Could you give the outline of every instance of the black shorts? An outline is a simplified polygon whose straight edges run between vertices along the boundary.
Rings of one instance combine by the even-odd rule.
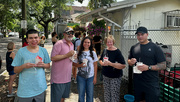
[[[160,93],[159,82],[151,82],[147,83],[149,82],[136,81],[138,80],[134,81],[134,92],[135,100],[138,102],[144,100],[146,100],[146,102],[159,102]]]

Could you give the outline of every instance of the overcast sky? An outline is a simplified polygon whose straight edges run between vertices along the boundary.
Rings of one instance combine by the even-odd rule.
[[[89,1],[90,0],[84,0],[82,4],[77,1],[74,2],[74,5],[77,6],[87,6]],[[116,0],[119,1],[123,1],[121,0]]]

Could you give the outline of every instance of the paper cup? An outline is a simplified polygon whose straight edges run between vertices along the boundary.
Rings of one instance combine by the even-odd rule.
[[[140,66],[144,64],[142,62],[138,62],[137,61],[136,66],[133,67],[133,72],[139,74],[143,73],[141,72],[143,71],[138,70],[137,66]]]
[[[75,50],[73,56],[78,52],[76,51]]]
[[[107,61],[108,61],[108,57],[104,57],[104,62]]]
[[[143,63],[141,62],[137,62],[136,65],[139,66],[143,65]]]
[[[139,70],[138,70],[137,66],[134,66],[133,68],[133,72],[137,74],[141,74],[143,72]]]
[[[35,64],[39,63],[38,62],[42,61],[42,58],[39,56],[38,55],[35,59]]]
[[[74,57],[77,52],[75,50],[73,56],[69,57],[70,60],[74,61],[76,59]]]
[[[87,65],[88,60],[87,59],[83,59],[83,64],[84,62],[87,67]]]

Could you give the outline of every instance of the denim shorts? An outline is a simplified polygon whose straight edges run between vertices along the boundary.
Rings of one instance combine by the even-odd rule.
[[[13,72],[15,71],[13,70],[9,72],[8,71],[9,75],[12,75],[17,74]]]
[[[55,83],[51,84],[51,102],[60,102],[61,98],[69,98],[70,90],[71,82],[67,82],[69,83],[57,83],[59,84]]]

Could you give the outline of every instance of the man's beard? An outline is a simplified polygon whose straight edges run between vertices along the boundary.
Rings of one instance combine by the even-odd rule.
[[[70,37],[66,37],[66,40],[71,41],[72,41],[73,37],[68,38]]]

